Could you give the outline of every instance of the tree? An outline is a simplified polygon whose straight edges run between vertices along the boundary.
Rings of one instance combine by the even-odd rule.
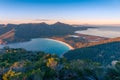
[[[55,70],[55,69],[57,65],[57,60],[56,62],[55,58],[49,58],[47,64],[47,66]]]
[[[5,80],[9,80],[13,77],[20,75],[22,73],[17,73],[13,71],[10,69],[8,72],[3,75],[2,79]]]

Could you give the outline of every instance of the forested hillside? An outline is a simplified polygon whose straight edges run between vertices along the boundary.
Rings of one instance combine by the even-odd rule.
[[[42,52],[35,52],[27,51],[23,49],[15,49],[7,48],[7,47],[3,49],[4,50],[0,52],[0,80],[120,80],[120,64],[119,60],[116,64],[110,65],[112,66],[106,67],[104,66],[99,63],[94,62],[86,60],[72,60],[68,61],[67,59],[63,58],[59,58],[57,55],[49,54]]]
[[[75,60],[80,59],[85,60],[87,60],[85,59],[90,60],[101,63],[102,64],[107,65],[111,63],[113,61],[120,60],[120,42],[110,42],[112,43],[108,43],[94,46],[82,48],[73,50],[66,53],[64,55],[67,59],[71,60]]]

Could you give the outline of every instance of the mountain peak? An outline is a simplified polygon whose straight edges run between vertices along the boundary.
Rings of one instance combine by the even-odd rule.
[[[39,24],[43,24],[48,25],[47,23],[43,22]]]
[[[56,25],[61,24],[66,24],[61,22],[57,22],[53,24],[58,24]]]

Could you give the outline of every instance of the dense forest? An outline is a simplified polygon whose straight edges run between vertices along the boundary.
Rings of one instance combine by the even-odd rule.
[[[27,51],[23,49],[13,49],[6,47],[2,50],[1,49],[0,58],[0,80],[120,80],[120,63],[119,61],[114,64],[110,66],[104,67],[106,66],[101,65],[100,63],[94,62],[87,60],[79,60],[81,59],[75,60],[67,60],[67,59],[63,57],[64,58],[59,58],[57,55],[53,54],[49,54],[42,52],[37,52]],[[91,51],[90,53],[92,53]]]
[[[120,60],[120,42],[112,42],[110,43],[102,44],[94,46],[82,48],[73,50],[68,52],[64,55],[67,59],[72,60],[78,60],[76,59],[87,60],[85,59],[95,61],[100,63],[104,65],[112,64],[110,63],[113,61]]]

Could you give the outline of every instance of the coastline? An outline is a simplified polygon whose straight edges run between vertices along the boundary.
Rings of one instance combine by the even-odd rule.
[[[47,38],[45,39],[47,39],[55,41],[65,45],[68,46],[69,49],[71,50],[75,49],[67,43],[62,41],[53,39]]]

